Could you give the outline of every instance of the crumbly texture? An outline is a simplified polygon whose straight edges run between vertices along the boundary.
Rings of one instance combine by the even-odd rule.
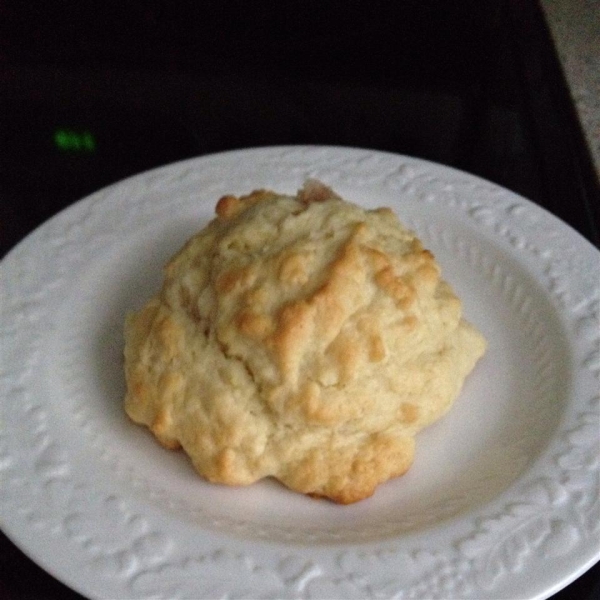
[[[412,232],[403,227],[390,209],[366,210],[345,201],[322,184],[310,180],[294,197],[261,190],[243,197],[225,196],[216,204],[217,217],[189,241],[166,266],[163,289],[138,312],[127,317],[125,333],[126,411],[133,421],[147,426],[166,448],[184,448],[199,473],[209,481],[242,486],[272,475],[293,490],[347,504],[371,496],[378,484],[407,472],[413,460],[416,433],[448,411],[469,372],[485,351],[485,341],[477,330],[461,318],[461,303],[440,276],[440,266]]]

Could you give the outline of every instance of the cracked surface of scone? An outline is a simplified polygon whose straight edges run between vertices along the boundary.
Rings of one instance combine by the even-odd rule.
[[[294,197],[261,190],[244,197],[224,196],[216,206],[217,217],[189,241],[166,267],[162,290],[138,312],[128,316],[125,332],[126,411],[134,422],[146,425],[166,448],[184,448],[199,473],[209,481],[241,486],[271,475],[296,491],[346,504],[371,496],[378,484],[407,471],[413,460],[416,433],[448,411],[469,372],[486,349],[482,335],[461,317],[461,303],[441,277],[439,265],[412,232],[403,227],[390,209],[366,210],[343,200],[324,185],[310,180]]]

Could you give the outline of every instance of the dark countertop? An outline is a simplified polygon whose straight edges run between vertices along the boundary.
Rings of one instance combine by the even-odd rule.
[[[553,39],[565,78],[595,166],[596,172],[600,175],[600,4],[595,0],[542,0],[541,4]]]

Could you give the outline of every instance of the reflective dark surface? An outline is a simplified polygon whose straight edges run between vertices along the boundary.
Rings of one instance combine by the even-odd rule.
[[[253,2],[211,1],[194,3],[152,2],[105,3],[100,11],[91,2],[39,4],[34,10],[15,0],[0,3],[0,256],[47,218],[89,193],[132,174],[176,160],[228,149],[280,144],[331,144],[375,148],[437,161],[484,177],[540,203],[598,246],[599,186],[550,40],[535,1],[392,2]],[[79,597],[43,572],[2,536],[0,540],[0,596],[8,598],[72,598]],[[555,597],[589,600],[600,597],[598,565]]]
[[[5,251],[32,228],[68,204],[105,185],[132,174],[179,159],[232,148],[295,143],[338,144],[389,150],[441,162],[488,178],[543,205],[598,244],[598,184],[552,48],[535,3],[522,1],[404,2],[204,2],[191,5],[165,2],[125,3],[124,9],[92,11],[89,2],[49,4],[30,12],[14,1],[0,4],[0,134],[1,252]],[[93,135],[94,152],[56,146],[55,138],[59,131]]]

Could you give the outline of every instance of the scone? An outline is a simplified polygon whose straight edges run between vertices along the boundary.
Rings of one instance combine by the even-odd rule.
[[[134,422],[147,426],[166,448],[184,448],[199,473],[209,481],[242,486],[270,476],[299,492],[349,504],[372,495],[378,484],[407,472],[413,460],[416,433],[448,411],[464,381],[486,348],[483,336],[461,317],[461,303],[441,277],[439,265],[412,232],[403,227],[390,209],[366,210],[345,201],[321,183],[309,180],[295,197],[262,190],[242,197],[224,196],[216,205],[217,217],[187,243],[166,267],[163,289],[138,312],[128,317],[125,330],[126,412]]]

